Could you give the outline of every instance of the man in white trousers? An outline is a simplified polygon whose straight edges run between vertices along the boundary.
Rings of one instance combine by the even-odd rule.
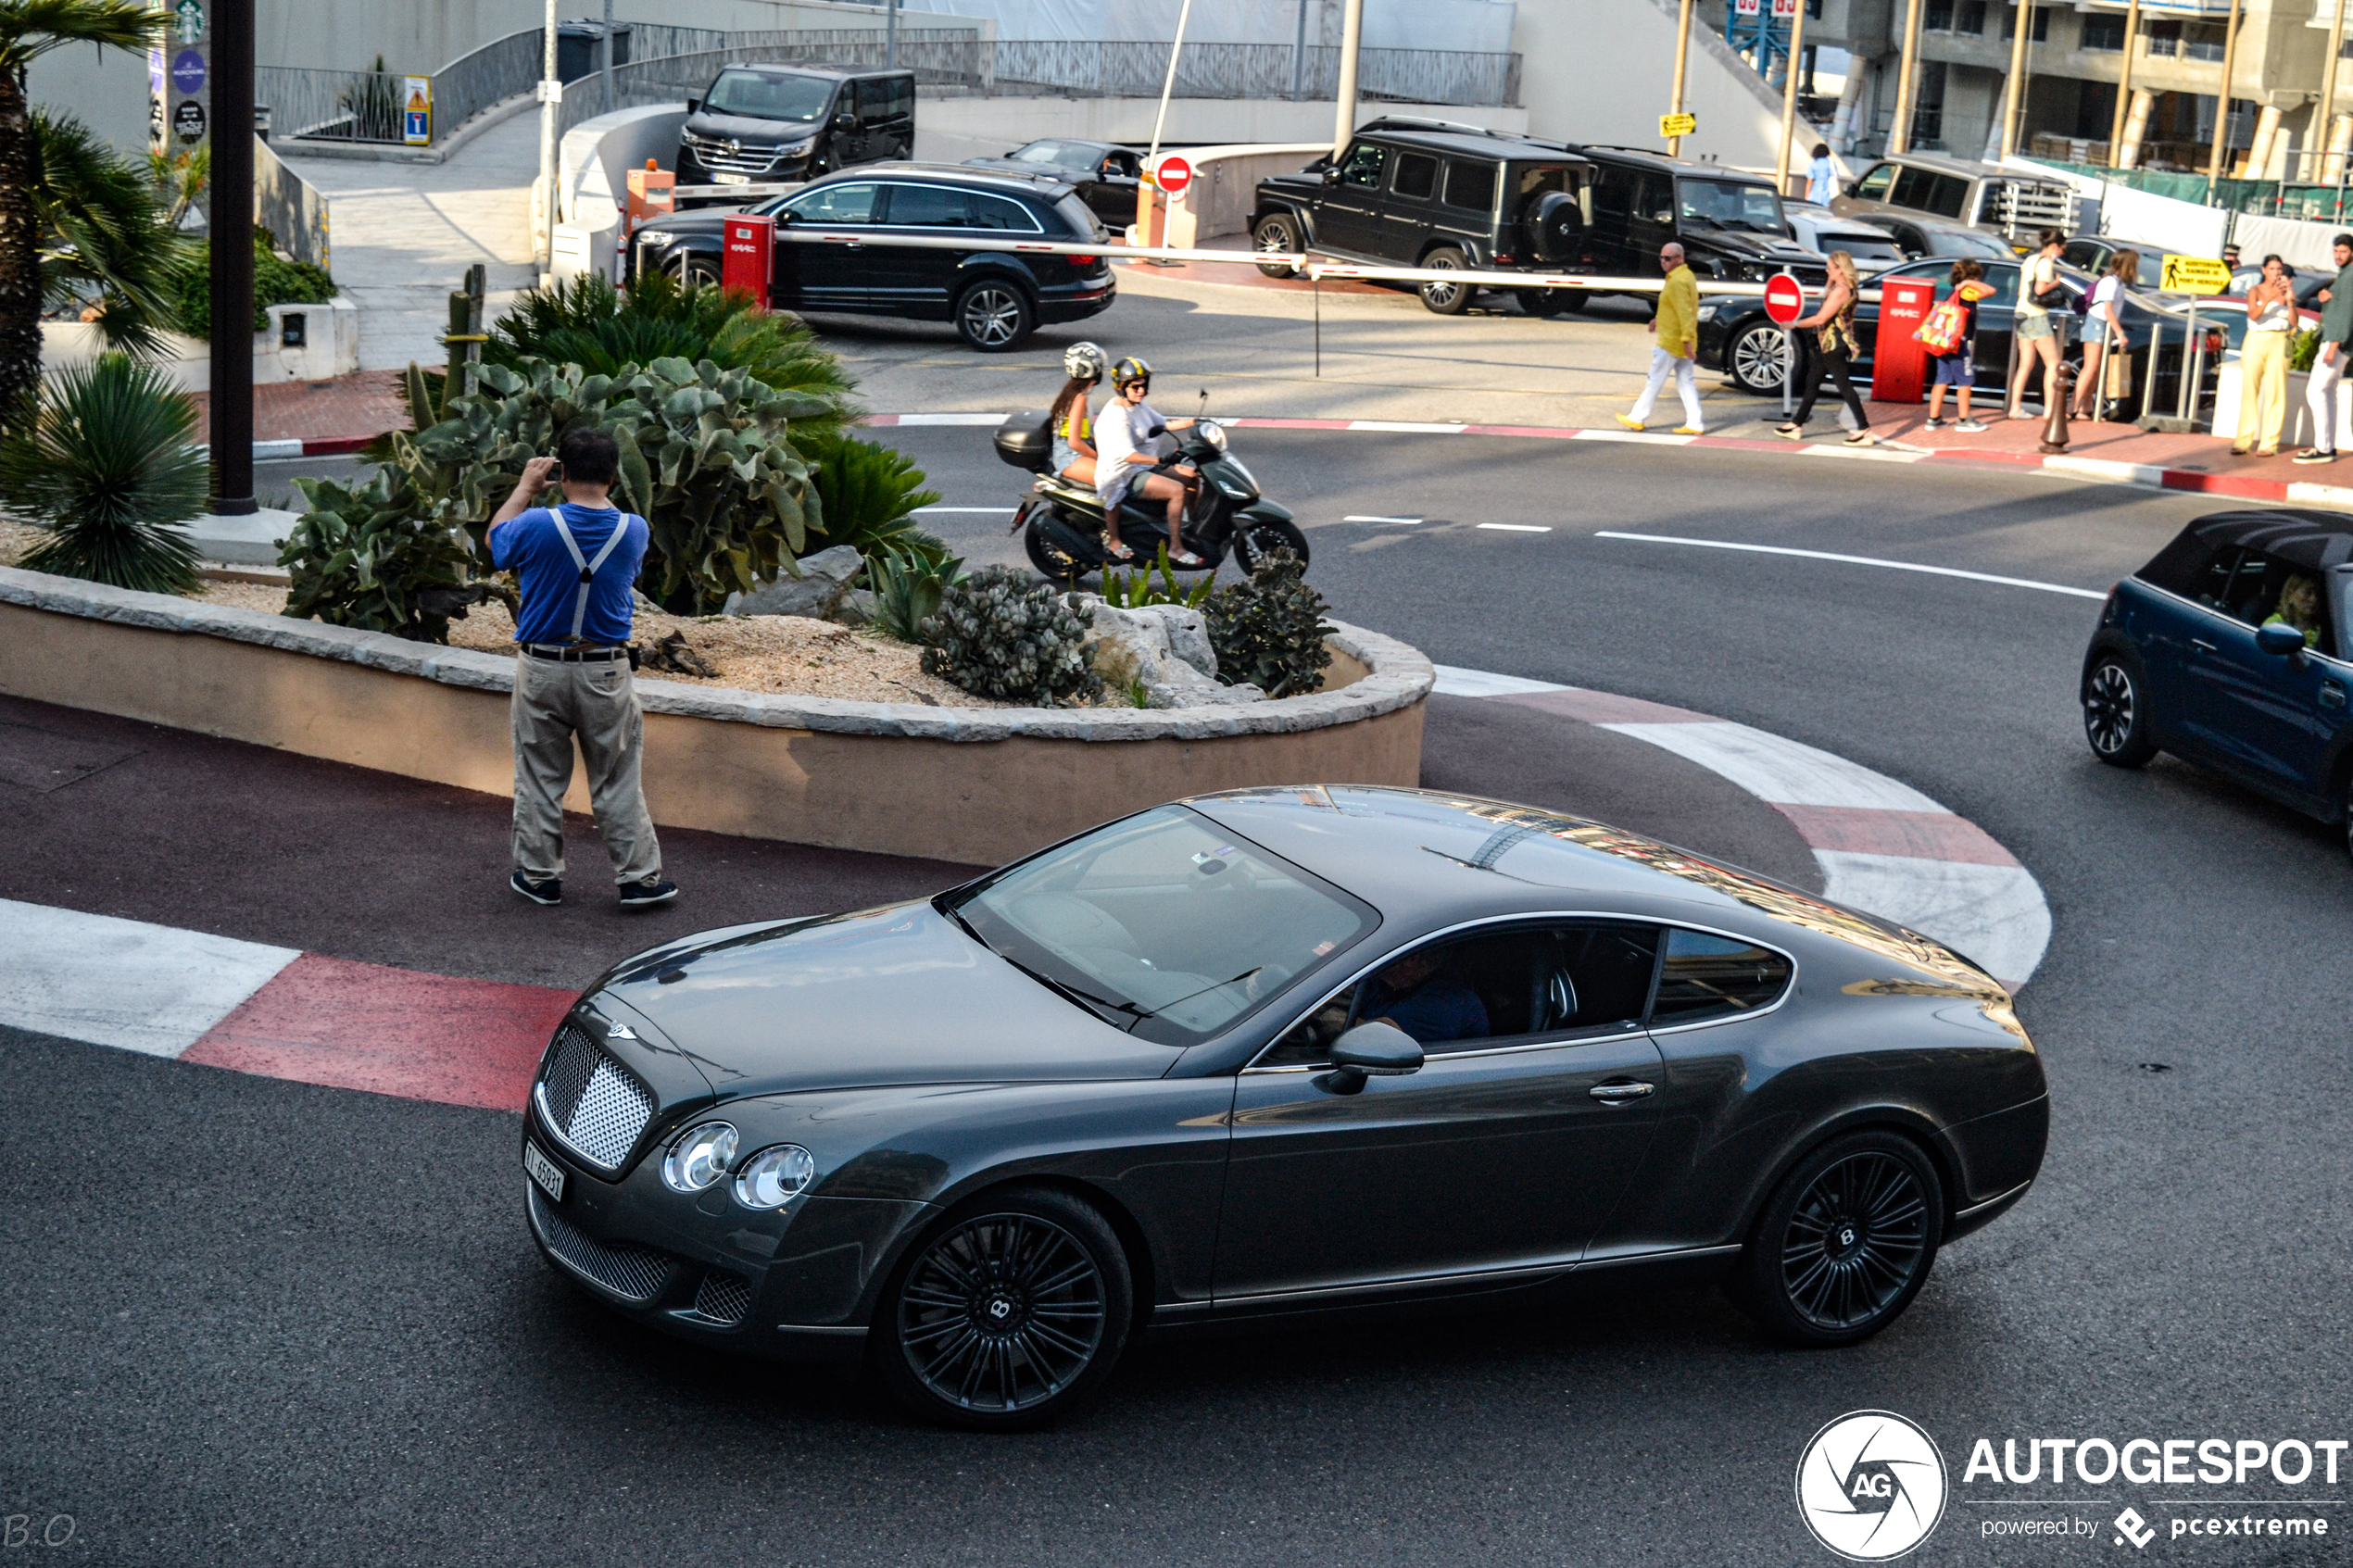
[[[1695,377],[1697,293],[1695,278],[1685,263],[1683,246],[1671,241],[1661,248],[1659,260],[1666,277],[1655,320],[1648,326],[1656,338],[1645,387],[1630,414],[1617,416],[1618,422],[1629,430],[1642,432],[1669,374],[1673,376],[1685,410],[1685,423],[1675,430],[1677,434],[1696,435],[1705,433]]]

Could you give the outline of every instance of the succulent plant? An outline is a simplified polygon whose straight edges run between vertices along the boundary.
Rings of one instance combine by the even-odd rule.
[[[925,646],[921,668],[978,696],[1049,707],[1072,706],[1099,694],[1102,686],[1081,646],[1090,635],[1090,621],[1075,596],[1058,596],[1048,584],[1010,568],[993,566],[945,587],[937,611],[921,622],[917,633]]]
[[[0,447],[0,492],[12,510],[47,531],[47,539],[23,559],[24,568],[149,592],[188,594],[199,585],[195,547],[179,524],[202,513],[208,487],[206,460],[191,445],[196,420],[195,406],[157,369],[111,351],[85,366],[65,369],[47,379],[29,414]]]
[[[478,563],[461,533],[426,515],[406,473],[383,467],[363,485],[350,487],[325,479],[296,478],[308,507],[283,546],[280,561],[292,574],[286,616],[385,633],[419,641],[447,642],[449,620],[487,591],[512,603],[511,593],[486,583],[468,584]]]
[[[1275,698],[1315,690],[1332,657],[1323,639],[1335,629],[1322,620],[1328,606],[1319,592],[1303,583],[1304,564],[1287,549],[1269,552],[1247,582],[1219,589],[1202,607],[1217,662],[1217,678],[1227,684],[1252,684]]]

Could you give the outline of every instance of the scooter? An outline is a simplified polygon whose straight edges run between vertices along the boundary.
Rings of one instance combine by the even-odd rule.
[[[1304,564],[1310,559],[1308,543],[1287,508],[1262,497],[1254,475],[1231,453],[1225,427],[1204,416],[1185,430],[1165,432],[1176,441],[1177,454],[1151,471],[1164,471],[1176,463],[1192,464],[1200,475],[1191,515],[1183,528],[1185,545],[1206,564],[1195,570],[1214,572],[1230,552],[1244,572],[1252,571],[1272,552],[1288,549]],[[1104,506],[1092,486],[1074,483],[1051,470],[1051,418],[1046,410],[1029,410],[1008,416],[996,432],[995,447],[1002,461],[1039,475],[1015,513],[1012,532],[1021,533],[1032,565],[1051,581],[1065,584],[1115,563],[1103,548]],[[1123,504],[1120,533],[1139,565],[1151,561],[1167,537],[1165,505],[1145,500],[1131,492]]]

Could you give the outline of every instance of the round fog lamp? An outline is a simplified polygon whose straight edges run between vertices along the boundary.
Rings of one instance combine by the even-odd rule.
[[[735,1181],[735,1197],[741,1205],[756,1210],[777,1209],[806,1189],[813,1176],[814,1161],[811,1152],[798,1145],[780,1145],[761,1150],[747,1161]]]
[[[691,1193],[706,1189],[723,1178],[738,1145],[736,1129],[725,1123],[698,1125],[680,1139],[665,1159],[662,1173],[665,1183],[676,1191]]]

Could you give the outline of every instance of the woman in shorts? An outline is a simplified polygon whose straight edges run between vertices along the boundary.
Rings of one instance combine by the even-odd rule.
[[[2046,414],[2057,398],[2062,348],[2052,307],[2066,305],[2069,296],[2059,280],[2057,259],[2065,236],[2055,229],[2041,230],[2037,252],[2022,265],[2014,333],[2013,362],[2006,417],[2015,420],[2036,417],[2026,414],[2023,405],[2027,384],[2038,359],[2043,367],[2044,407]]]

